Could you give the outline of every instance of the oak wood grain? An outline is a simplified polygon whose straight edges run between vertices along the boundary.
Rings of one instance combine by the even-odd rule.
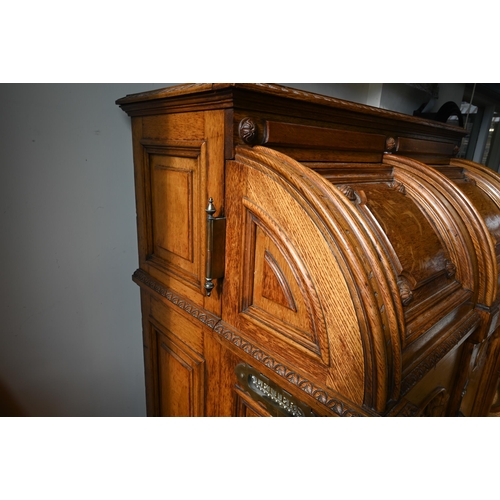
[[[453,158],[465,130],[445,124],[271,84],[187,84],[119,98],[117,104],[131,116],[138,231],[139,267],[132,279],[140,285],[148,416],[266,416],[270,415],[239,383],[235,371],[241,362],[250,365],[279,388],[308,405],[317,416],[472,416],[490,414],[499,378],[500,177],[483,166]],[[209,197],[214,199],[218,217],[226,217],[225,270],[209,297],[204,290],[207,251],[206,208]]]

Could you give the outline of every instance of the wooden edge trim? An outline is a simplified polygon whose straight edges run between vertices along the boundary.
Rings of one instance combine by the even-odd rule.
[[[140,286],[145,286],[154,291],[184,311],[210,328],[213,329],[220,320],[220,318],[194,304],[187,299],[179,295],[166,287],[156,280],[143,270],[139,269],[135,271],[132,277],[133,281]]]

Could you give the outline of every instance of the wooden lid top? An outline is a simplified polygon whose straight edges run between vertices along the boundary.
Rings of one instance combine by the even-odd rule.
[[[367,105],[343,100],[333,97],[275,84],[261,83],[193,83],[173,86],[135,94],[131,94],[117,100],[116,104],[123,108],[127,113],[135,115],[140,114],[140,109],[151,115],[152,106],[166,113],[170,105],[191,102],[192,106],[209,105],[209,109],[222,108],[229,108],[234,106],[234,98],[240,94],[251,94],[281,99],[294,100],[296,104],[311,105],[317,105],[342,112],[372,116],[382,119],[395,120],[409,124],[429,127],[439,130],[446,130],[464,135],[466,131],[459,127]]]

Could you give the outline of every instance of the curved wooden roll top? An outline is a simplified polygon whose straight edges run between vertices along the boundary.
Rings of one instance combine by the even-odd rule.
[[[253,337],[256,343],[274,343],[273,352],[286,351],[288,360],[316,374],[318,380],[332,390],[345,395],[354,403],[383,411],[390,400],[397,400],[415,384],[428,356],[440,348],[443,355],[475,327],[479,320],[474,308],[478,301],[492,300],[493,292],[486,278],[497,271],[489,243],[478,215],[445,176],[414,160],[388,157],[381,164],[363,164],[350,183],[346,184],[343,172],[336,180],[335,169],[314,170],[273,149],[257,146],[253,148],[239,147],[227,171],[229,185],[235,186],[227,200],[229,253],[226,283],[226,311],[231,311],[229,321]],[[483,254],[479,242],[486,244],[487,254]],[[268,335],[262,336],[257,326],[267,331]]]

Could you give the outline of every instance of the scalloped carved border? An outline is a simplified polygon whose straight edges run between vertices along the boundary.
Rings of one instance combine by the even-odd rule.
[[[436,366],[438,362],[462,340],[470,330],[477,327],[480,322],[480,316],[474,315],[467,320],[461,328],[457,330],[433,351],[432,354],[425,359],[404,378],[401,391],[401,397],[405,394],[432,369]]]
[[[259,348],[248,342],[238,335],[227,325],[221,321],[214,329],[214,331],[267,367],[327,407],[338,415],[344,417],[360,417],[364,415],[349,407],[343,402],[330,396],[327,392],[322,389],[315,387],[314,384],[275,360]]]
[[[317,387],[311,382],[277,361],[260,349],[245,340],[216,316],[201,310],[186,299],[179,296],[153,278],[143,270],[137,269],[132,277],[134,281],[142,283],[186,312],[212,329],[218,334],[282,377],[327,407],[339,416],[346,417],[361,417],[365,415],[350,407],[340,400],[333,397],[322,389]]]
[[[213,329],[220,319],[216,316],[211,314],[204,310],[201,310],[186,299],[185,299],[174,293],[141,269],[135,271],[132,277],[134,280],[144,284],[174,304],[182,309],[193,317],[209,327]]]

